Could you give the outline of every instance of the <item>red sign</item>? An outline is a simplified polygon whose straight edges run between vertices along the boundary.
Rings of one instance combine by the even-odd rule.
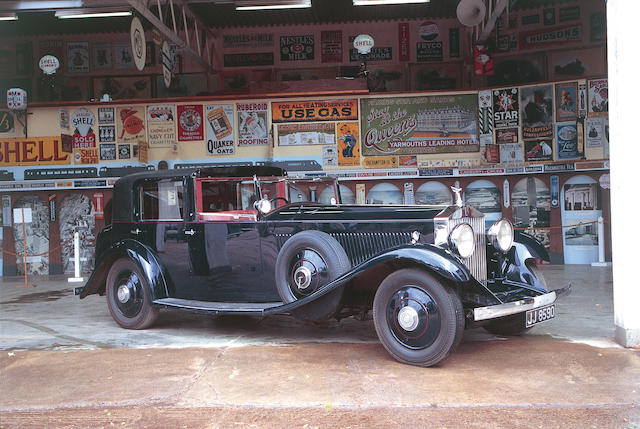
[[[399,53],[399,61],[410,61],[410,42],[409,23],[399,23],[398,26]]]
[[[339,30],[335,31],[321,31],[321,59],[322,63],[341,62],[342,60],[342,31]]]
[[[103,202],[103,194],[101,193],[94,193],[93,196],[93,203],[94,209],[95,219],[103,219],[104,217]]]
[[[177,105],[178,127],[178,141],[191,141],[204,140],[203,113],[203,105]]]

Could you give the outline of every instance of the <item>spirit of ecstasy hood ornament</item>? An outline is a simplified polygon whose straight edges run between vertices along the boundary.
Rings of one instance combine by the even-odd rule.
[[[461,194],[462,188],[454,187],[456,186],[451,186],[452,191],[453,191],[455,196],[455,200],[454,204],[459,207],[463,207],[463,204]]]

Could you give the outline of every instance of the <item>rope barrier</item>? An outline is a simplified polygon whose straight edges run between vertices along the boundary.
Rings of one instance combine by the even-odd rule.
[[[598,222],[596,219],[595,221],[576,223],[578,224],[568,225],[559,226],[541,227],[523,227],[513,228],[516,230],[551,230],[556,229],[571,228],[579,226],[594,224],[597,224]]]
[[[17,253],[2,249],[0,249],[1,252],[7,254],[18,257],[24,257],[22,256],[31,257],[44,256],[44,255],[52,253],[59,249],[73,240],[73,236],[63,242],[59,245],[48,251],[37,254],[27,254]]]

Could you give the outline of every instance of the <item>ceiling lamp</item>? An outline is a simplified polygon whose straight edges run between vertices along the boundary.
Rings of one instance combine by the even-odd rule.
[[[130,10],[125,11],[121,9],[119,10],[108,9],[88,8],[83,9],[74,9],[62,10],[55,12],[55,16],[60,19],[92,18],[119,17],[131,16],[132,14]]]
[[[311,0],[252,0],[242,1],[236,0],[236,10],[266,10],[300,8],[307,8],[311,7]]]
[[[18,18],[16,13],[12,12],[4,12],[0,13],[0,21],[8,21],[17,20]]]
[[[353,6],[359,6],[382,5],[391,5],[406,4],[425,3],[429,3],[431,0],[353,0]]]

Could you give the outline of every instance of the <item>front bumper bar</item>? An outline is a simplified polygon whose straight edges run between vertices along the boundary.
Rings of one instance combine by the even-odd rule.
[[[498,318],[520,313],[533,309],[545,306],[554,303],[558,296],[570,293],[571,284],[569,284],[561,289],[555,290],[545,294],[512,302],[490,306],[474,308],[473,313],[474,321],[480,321]]]

